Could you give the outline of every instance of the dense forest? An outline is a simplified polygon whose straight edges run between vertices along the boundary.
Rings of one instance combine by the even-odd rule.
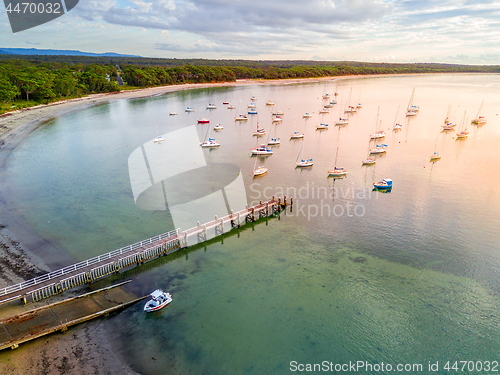
[[[351,62],[297,61],[212,60],[196,59],[191,60],[143,58],[137,57],[101,57],[40,55],[36,56],[0,55],[0,112],[67,98],[72,98],[94,93],[112,92],[127,89],[186,83],[235,81],[237,79],[274,79],[307,78],[329,76],[385,74],[461,72],[471,72],[500,73],[500,66],[476,66],[422,63],[414,64],[398,64]]]

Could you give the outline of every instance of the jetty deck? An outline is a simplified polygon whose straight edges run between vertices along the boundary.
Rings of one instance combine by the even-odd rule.
[[[145,298],[145,296],[139,298],[132,296],[120,287],[129,281],[113,286],[55,303],[38,308],[0,321],[0,350],[8,348],[16,349],[20,344],[57,331],[66,331],[69,327],[110,313],[119,309],[124,308]]]
[[[288,202],[286,198],[277,200],[273,197],[272,199],[244,209],[219,218],[215,216],[214,220],[203,224],[198,222],[197,226],[184,231],[179,229],[158,235],[145,240],[69,266],[51,272],[23,282],[0,289],[0,305],[17,300],[21,300],[25,303],[42,300],[77,286],[90,283],[97,280],[119,272],[134,265],[139,265],[152,259],[174,252],[183,247],[187,247],[190,242],[198,243],[210,240],[210,233],[214,237],[220,235],[233,228],[238,228],[246,223],[275,214],[292,201]]]

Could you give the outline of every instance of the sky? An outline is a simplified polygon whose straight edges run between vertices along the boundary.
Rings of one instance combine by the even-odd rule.
[[[500,1],[482,0],[251,0],[80,0],[77,6],[67,14],[43,25],[13,34],[4,7],[0,13],[0,47],[55,49],[68,49],[99,53],[112,52],[150,57],[273,60],[340,60],[378,62],[433,62],[471,64],[500,64]]]

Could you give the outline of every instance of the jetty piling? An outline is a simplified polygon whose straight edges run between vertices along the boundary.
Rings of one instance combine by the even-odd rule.
[[[274,199],[249,207],[235,213],[233,211],[228,215],[220,218],[215,216],[215,220],[202,224],[198,221],[197,226],[184,231],[177,229],[148,239],[66,267],[23,282],[0,289],[0,305],[16,300],[20,300],[24,303],[39,301],[61,293],[66,290],[110,276],[135,265],[139,265],[152,259],[169,254],[190,245],[190,238],[194,237],[196,242],[191,244],[201,243],[225,233],[224,225],[228,223],[231,228],[240,228],[243,224],[279,213],[287,204],[286,195],[282,201]]]

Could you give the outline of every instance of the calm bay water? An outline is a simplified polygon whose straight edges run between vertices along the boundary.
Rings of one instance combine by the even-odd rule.
[[[249,203],[286,192],[297,194],[293,211],[202,247],[134,273],[134,288],[144,294],[160,286],[172,292],[175,302],[161,313],[145,317],[139,304],[109,319],[111,335],[133,366],[142,373],[207,374],[244,373],[288,373],[290,360],[301,363],[367,361],[374,363],[420,363],[468,360],[498,361],[500,236],[498,167],[492,161],[500,140],[500,75],[430,75],[374,78],[272,86],[262,85],[187,91],[146,99],[122,100],[61,116],[40,126],[12,153],[0,191],[23,223],[79,260],[173,229],[173,223],[167,212],[140,210],[133,202],[127,162],[130,152],[156,136],[156,128],[162,134],[196,124],[196,118],[206,117],[225,128],[215,135],[222,147],[204,153],[208,162],[233,163],[241,166]],[[267,176],[251,179],[255,161],[248,150],[266,141],[252,136],[257,124],[282,139],[272,156],[259,161],[269,169]],[[489,122],[481,127],[468,126],[470,134],[467,140],[455,140],[454,133],[439,132],[451,104],[451,117],[459,126],[465,111],[469,121],[475,117],[484,98],[482,113]],[[360,165],[367,155],[369,134],[375,131],[378,111],[389,152],[370,167]],[[364,107],[351,117],[348,127],[333,126],[351,94],[350,104],[362,103]],[[258,97],[258,114],[245,123],[233,123],[235,113],[245,113],[252,94]],[[319,115],[322,93],[339,91],[338,102],[327,115]],[[337,181],[326,177],[339,147],[338,164],[348,169],[348,177]],[[371,193],[372,182],[392,177],[395,189],[389,194]],[[305,171],[293,168],[302,145],[304,156],[314,158],[314,167]],[[419,115],[407,120],[404,115],[414,86]],[[284,123],[272,126],[270,118],[273,110],[284,110]],[[305,133],[304,142],[288,140],[294,129]],[[443,158],[431,164],[428,157],[437,149]],[[330,130],[316,131],[316,123],[330,123]],[[205,136],[207,125],[196,125],[201,141]],[[228,111],[221,102],[229,101],[240,108]],[[404,126],[400,132],[391,131],[395,119]],[[218,104],[217,110],[204,109],[209,102]],[[183,113],[186,106],[195,107],[195,113]],[[312,118],[303,120],[304,112],[314,112]],[[274,107],[264,105],[266,100],[274,100]],[[173,110],[180,115],[167,116]]]

